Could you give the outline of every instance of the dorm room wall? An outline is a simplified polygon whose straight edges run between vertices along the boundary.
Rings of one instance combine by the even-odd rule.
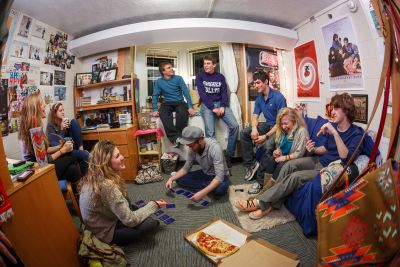
[[[47,71],[53,73],[54,78],[54,70],[65,71],[66,100],[62,102],[66,112],[66,116],[70,118],[74,117],[73,110],[73,88],[75,75],[81,68],[79,59],[75,57],[75,63],[71,65],[71,69],[61,69],[60,67],[44,64],[44,60],[39,61],[32,59],[11,57],[11,51],[13,47],[14,40],[36,45],[41,46],[45,54],[46,44],[49,40],[51,34],[55,34],[58,32],[63,32],[56,28],[39,21],[32,17],[32,23],[30,32],[28,37],[21,37],[18,33],[23,15],[30,16],[13,9],[13,14],[15,14],[15,23],[12,23],[9,33],[9,37],[7,41],[9,49],[7,54],[5,54],[5,58],[7,65],[2,66],[2,79],[9,79],[11,73],[6,71],[11,62],[26,62],[36,66],[42,71]],[[16,132],[3,137],[3,141],[5,152],[7,157],[17,159],[21,159],[20,145],[17,138],[18,134]],[[32,36],[31,32],[37,21],[39,23],[46,27],[45,40]],[[68,35],[68,41],[72,40],[73,36]],[[37,88],[41,89],[41,85],[37,81]],[[46,87],[50,90],[54,88],[54,82],[52,88]],[[50,107],[48,105],[47,110],[48,111]],[[45,120],[45,125],[47,124],[47,120]],[[29,79],[29,72],[27,72],[28,77]]]
[[[297,90],[296,67],[294,55],[294,51],[283,52],[282,56],[286,66],[291,66],[286,68],[287,77],[286,77],[289,88],[288,93],[288,105],[293,107],[295,103],[302,102],[307,103],[308,114],[312,117],[319,115],[324,116],[326,100],[336,93],[340,93],[347,92],[351,94],[368,94],[368,118],[370,118],[375,99],[380,77],[384,50],[383,39],[375,28],[368,8],[369,0],[363,0],[359,1],[355,0],[358,7],[357,11],[353,13],[349,9],[347,5],[347,1],[339,1],[314,15],[314,20],[307,20],[295,27],[298,34],[299,39],[296,45],[297,47],[314,39],[317,57],[320,85],[320,97],[315,99],[297,97]],[[328,63],[328,52],[325,46],[321,28],[345,16],[350,17],[357,40],[357,44],[361,58],[363,85],[362,90],[348,91],[350,90],[330,91]],[[372,123],[370,129],[376,132],[379,126],[381,110],[381,104]],[[388,139],[383,137],[380,147],[383,156],[387,154]],[[355,123],[364,128],[367,124]],[[332,15],[331,20],[328,16],[328,13]],[[390,107],[388,113],[392,113]]]

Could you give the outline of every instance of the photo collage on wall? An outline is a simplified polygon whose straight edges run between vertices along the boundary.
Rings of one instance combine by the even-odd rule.
[[[258,94],[256,89],[254,85],[253,74],[257,72],[266,72],[269,76],[270,83],[269,85],[271,89],[280,90],[279,76],[278,67],[278,59],[277,52],[271,49],[263,48],[246,47],[246,55],[247,77],[248,89],[249,101],[255,101]]]
[[[0,89],[0,101],[1,105],[0,116],[0,127],[3,135],[10,133],[17,132],[19,128],[20,113],[23,101],[30,94],[39,90],[45,102],[48,106],[47,109],[56,101],[65,101],[67,89],[66,86],[66,72],[62,69],[70,69],[71,65],[75,63],[75,57],[68,52],[68,34],[56,30],[33,18],[12,9],[7,20],[7,25],[9,29],[9,37],[4,50],[1,72],[2,74],[2,86]],[[6,112],[7,116],[3,116]]]

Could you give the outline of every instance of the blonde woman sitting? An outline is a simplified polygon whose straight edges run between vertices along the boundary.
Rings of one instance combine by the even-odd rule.
[[[88,174],[81,179],[80,184],[80,205],[83,221],[87,229],[93,233],[96,237],[104,242],[120,245],[128,244],[138,239],[142,238],[143,235],[152,231],[158,227],[159,222],[149,217],[152,213],[168,204],[163,200],[151,201],[141,208],[133,207],[134,210],[131,210],[123,180],[120,175],[120,171],[125,169],[124,158],[113,141],[103,140],[97,143],[94,148],[89,157],[89,165]]]
[[[260,166],[255,175],[256,177],[256,181],[247,193],[252,194],[256,194],[260,192],[263,187],[264,181],[264,174],[266,173],[271,174],[275,180],[278,176],[280,171],[284,164],[291,160],[304,156],[306,149],[306,141],[308,137],[308,132],[306,128],[304,120],[298,114],[295,109],[286,107],[281,109],[280,110],[277,116],[277,130],[275,134],[275,138],[270,138],[267,142],[267,151],[261,159],[260,162]]]

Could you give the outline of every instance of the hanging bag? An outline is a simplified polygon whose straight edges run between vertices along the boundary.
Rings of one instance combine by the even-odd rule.
[[[385,96],[378,133],[374,148],[370,156],[370,163],[357,179],[348,187],[339,191],[342,185],[346,183],[346,169],[354,161],[355,153],[351,158],[339,176],[323,196],[316,209],[318,228],[318,264],[325,266],[354,266],[385,263],[391,260],[400,249],[400,221],[399,208],[400,184],[398,171],[399,165],[394,160],[390,159],[379,168],[373,163],[377,152],[386,116],[389,96],[390,82],[392,82],[393,110],[391,135],[389,145],[388,158],[395,156],[395,149],[398,144],[399,126],[399,79],[400,75],[397,65],[399,61],[398,53],[399,43],[397,38],[400,36],[399,9],[394,0],[373,0],[373,4],[381,24],[385,39],[385,56],[375,104],[372,114],[375,114],[383,92],[383,86],[385,82]],[[371,116],[366,132],[370,126],[373,116]],[[364,135],[358,147],[362,144]]]

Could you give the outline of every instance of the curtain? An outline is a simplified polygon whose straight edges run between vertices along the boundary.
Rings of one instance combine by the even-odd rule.
[[[236,63],[232,45],[231,43],[220,43],[220,59],[221,73],[225,76],[226,80],[227,86],[230,92],[230,107],[239,125],[240,131],[242,128],[242,119],[241,115],[242,115],[240,104],[236,93],[238,88],[238,75]]]

